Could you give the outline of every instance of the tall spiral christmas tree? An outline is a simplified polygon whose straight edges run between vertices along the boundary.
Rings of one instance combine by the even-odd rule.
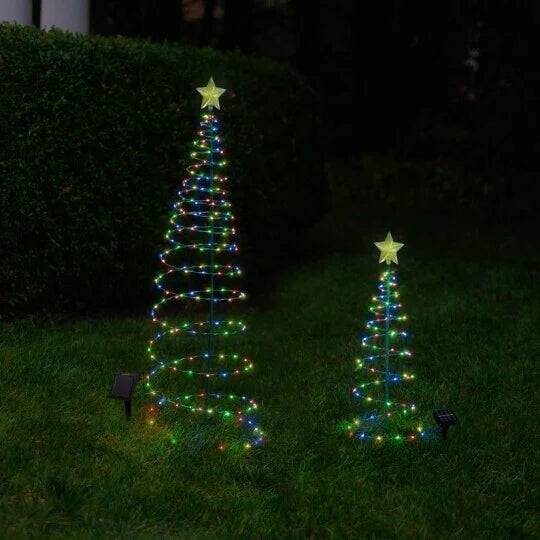
[[[152,365],[146,379],[146,387],[154,402],[150,409],[152,415],[165,408],[200,414],[205,420],[218,417],[239,428],[244,446],[260,445],[265,437],[255,418],[256,402],[240,392],[225,391],[222,387],[226,380],[235,378],[250,371],[253,366],[249,359],[229,346],[231,336],[244,332],[247,326],[241,321],[226,317],[224,307],[245,298],[245,294],[227,283],[241,274],[240,268],[229,260],[239,249],[234,242],[234,219],[224,186],[226,180],[221,171],[225,164],[217,117],[212,108],[220,109],[219,98],[226,90],[215,86],[211,77],[206,87],[196,89],[202,96],[201,110],[208,106],[208,112],[203,112],[188,171],[188,176],[183,180],[178,200],[173,206],[169,229],[165,235],[168,245],[159,256],[163,268],[154,281],[162,297],[152,308],[151,316],[157,330],[147,349]]]
[[[411,381],[416,377],[405,368],[404,364],[412,355],[404,343],[409,334],[403,329],[403,324],[408,318],[400,312],[402,307],[399,297],[396,271],[392,267],[392,262],[398,264],[397,252],[404,244],[394,242],[389,232],[384,242],[374,243],[380,251],[379,263],[385,263],[386,267],[380,277],[377,294],[372,299],[370,309],[370,317],[366,325],[367,334],[361,340],[363,356],[356,360],[356,368],[359,373],[359,381],[353,389],[353,396],[362,401],[362,412],[354,421],[347,424],[347,430],[350,437],[356,437],[363,441],[413,441],[424,437],[426,433],[422,426],[414,425],[412,417],[416,409],[415,403],[406,397],[401,385]]]

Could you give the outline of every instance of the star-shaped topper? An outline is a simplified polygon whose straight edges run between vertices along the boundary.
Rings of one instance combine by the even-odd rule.
[[[211,76],[206,87],[200,87],[196,89],[203,97],[201,107],[201,109],[207,106],[211,107],[214,106],[218,109],[220,109],[219,98],[226,90],[225,89],[216,87],[212,77]]]
[[[389,265],[391,261],[398,264],[397,251],[402,248],[404,244],[400,243],[394,242],[392,236],[389,231],[387,235],[383,242],[374,242],[375,246],[380,250],[379,264],[386,261]]]

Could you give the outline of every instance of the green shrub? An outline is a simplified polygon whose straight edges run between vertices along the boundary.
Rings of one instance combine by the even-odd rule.
[[[322,213],[327,200],[317,98],[304,81],[289,68],[263,59],[199,49],[179,44],[159,44],[123,38],[77,37],[58,31],[44,32],[34,28],[5,24],[0,25],[0,244],[0,312],[5,315],[46,309],[131,308],[146,305],[156,264],[155,254],[162,243],[168,214],[181,181],[197,125],[200,103],[195,87],[205,84],[211,74],[228,91],[222,98],[223,133],[228,161],[231,196],[238,218],[243,265],[253,276],[288,249]]]

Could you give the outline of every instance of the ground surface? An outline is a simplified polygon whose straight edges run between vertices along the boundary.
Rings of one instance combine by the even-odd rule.
[[[330,255],[292,269],[280,278],[265,309],[248,313],[249,330],[243,345],[257,367],[245,380],[245,388],[261,405],[260,419],[271,440],[260,450],[221,452],[203,445],[205,433],[198,439],[177,428],[177,444],[170,444],[168,428],[148,425],[143,409],[144,395],[138,394],[133,424],[124,422],[121,404],[106,397],[115,371],[146,371],[144,347],[152,329],[145,318],[53,324],[3,323],[0,327],[0,521],[3,534],[30,536],[203,538],[336,537],[431,538],[533,538],[539,531],[535,482],[537,414],[534,379],[538,350],[539,278],[528,266],[469,255],[414,256],[410,244],[400,254],[401,299],[409,316],[417,378],[411,389],[420,410],[429,418],[432,408],[450,405],[460,417],[447,442],[363,448],[337,430],[338,422],[354,412],[349,390],[354,383],[353,360],[379,270],[374,253]]]

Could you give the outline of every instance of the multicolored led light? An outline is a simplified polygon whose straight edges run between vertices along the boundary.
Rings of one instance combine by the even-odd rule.
[[[251,361],[239,352],[230,352],[222,340],[245,331],[247,327],[242,321],[224,318],[218,312],[220,307],[245,298],[246,294],[237,289],[222,285],[223,281],[241,275],[241,268],[222,258],[239,251],[233,239],[236,232],[233,225],[234,219],[224,186],[227,178],[221,175],[221,170],[225,165],[218,121],[209,105],[209,112],[203,114],[187,176],[183,181],[178,200],[173,206],[169,229],[164,236],[169,245],[159,256],[163,268],[155,279],[155,285],[163,297],[151,308],[151,318],[157,330],[147,349],[152,366],[146,378],[146,388],[155,403],[149,410],[152,416],[162,407],[202,414],[205,418],[211,415],[234,421],[241,429],[244,448],[260,445],[264,440],[264,435],[255,418],[257,404],[248,396],[227,392],[216,387],[216,382],[247,373],[254,367]],[[160,389],[158,378],[166,372],[168,376],[175,375],[200,379],[200,391],[172,394]],[[184,309],[185,314],[178,320],[167,315],[174,304]],[[206,302],[207,312],[203,320],[193,320],[193,316]],[[171,340],[180,339],[178,346],[172,346],[173,351],[184,349],[183,354],[170,353]],[[183,290],[183,286],[193,281],[197,284],[190,290]],[[189,345],[189,338],[197,338],[198,344]],[[225,449],[225,443],[219,443],[220,450]]]
[[[386,262],[386,268],[380,277],[377,294],[372,298],[372,304],[369,309],[371,317],[366,324],[367,334],[361,340],[363,354],[361,358],[355,360],[356,368],[360,373],[360,380],[352,391],[354,397],[362,402],[365,410],[362,415],[347,423],[346,428],[349,436],[357,438],[362,441],[372,441],[378,443],[386,441],[413,441],[426,437],[427,432],[421,425],[411,428],[409,418],[416,410],[415,402],[403,399],[396,399],[391,397],[399,384],[414,381],[415,375],[402,368],[403,361],[411,357],[411,352],[404,344],[409,334],[401,327],[408,317],[400,313],[402,306],[399,300],[398,286],[396,272],[391,267],[391,261],[397,262],[397,251],[403,245],[393,242],[390,233],[384,243],[375,243],[381,251],[381,262]]]

